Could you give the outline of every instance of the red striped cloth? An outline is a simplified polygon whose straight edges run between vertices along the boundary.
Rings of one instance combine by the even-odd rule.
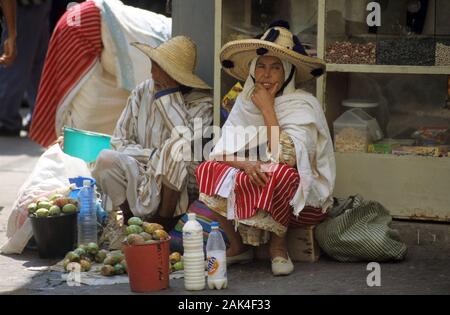
[[[44,146],[48,146],[56,140],[55,121],[57,109],[62,103],[68,94],[92,67],[98,59],[102,51],[101,30],[101,19],[100,12],[93,1],[87,1],[79,4],[79,9],[67,11],[60,19],[51,38],[40,83],[30,131],[30,138]],[[74,24],[78,20],[69,18],[79,11],[80,17],[78,25]],[[73,23],[68,23],[68,19]]]
[[[292,212],[292,207],[289,202],[294,196],[300,181],[300,178],[297,170],[284,164],[279,164],[270,176],[266,186],[262,187],[257,186],[251,182],[250,178],[246,173],[241,171],[236,174],[235,181],[235,191],[236,213],[239,219],[246,219],[254,216],[259,209],[264,210],[271,214],[274,220],[285,226],[292,226],[315,225],[321,222],[326,218],[327,214],[323,213],[321,209],[310,207],[305,207],[300,213],[298,217],[295,217]],[[199,191],[210,196],[218,195],[217,194],[226,176],[232,168],[225,164],[214,161],[206,161],[199,165],[196,171],[196,175],[199,186]]]

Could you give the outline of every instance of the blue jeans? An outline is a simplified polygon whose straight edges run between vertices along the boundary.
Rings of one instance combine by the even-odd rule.
[[[9,67],[0,67],[0,127],[13,131],[22,129],[22,118],[19,111],[22,99],[26,93],[32,111],[35,103],[41,74],[43,67],[48,45],[50,33],[49,26],[49,16],[51,5],[51,1],[46,1],[43,5],[18,6],[16,14],[17,32],[17,57],[13,64]],[[6,24],[3,20],[1,42],[3,44],[7,36]]]

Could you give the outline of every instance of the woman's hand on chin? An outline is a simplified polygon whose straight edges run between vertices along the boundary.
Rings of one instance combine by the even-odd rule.
[[[269,111],[273,111],[275,99],[276,94],[278,90],[278,83],[275,83],[269,90],[264,87],[262,83],[255,83],[255,88],[251,96],[251,99],[255,106],[260,109],[262,113]]]

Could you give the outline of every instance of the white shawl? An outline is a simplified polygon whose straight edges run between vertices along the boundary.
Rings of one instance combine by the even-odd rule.
[[[294,215],[298,215],[306,205],[318,208],[322,208],[325,213],[333,204],[332,194],[334,189],[336,168],[331,138],[327,123],[322,109],[317,99],[311,94],[301,90],[285,89],[283,95],[275,98],[275,110],[281,129],[289,135],[294,143],[297,161],[297,167],[300,178],[300,184],[291,202]],[[248,91],[253,89],[253,80],[249,77],[244,87],[244,91],[239,95],[227,120],[222,129],[222,135],[209,158],[220,160],[225,155],[232,155],[246,148],[251,148],[257,132],[250,132],[250,137],[243,137],[234,126],[265,126],[264,120],[260,111],[248,97]],[[313,150],[308,150],[310,139],[317,139],[313,145]],[[254,73],[254,59],[249,73]],[[231,138],[239,141],[229,141]],[[264,135],[260,138],[265,139]]]

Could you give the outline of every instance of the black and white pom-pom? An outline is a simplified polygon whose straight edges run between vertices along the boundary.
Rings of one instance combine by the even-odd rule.
[[[288,22],[284,20],[277,20],[275,21],[274,21],[270,24],[268,28],[278,27],[282,27],[287,29],[290,30],[290,26]]]
[[[313,75],[314,77],[318,77],[321,76],[324,72],[325,71],[321,68],[317,68],[315,69],[314,69],[310,72],[312,76]]]
[[[268,53],[268,49],[261,47],[262,48],[258,48],[256,51],[257,55],[261,56],[266,54]]]
[[[229,60],[225,59],[227,60],[223,60],[222,62],[222,66],[227,69],[234,68],[234,64],[233,61]]]
[[[272,28],[263,40],[269,41],[271,42],[275,42],[278,37],[280,33],[279,30],[274,29]]]
[[[294,45],[293,50],[298,53],[303,55],[308,56],[307,52],[306,51],[300,41],[297,36],[293,35],[293,39]]]

